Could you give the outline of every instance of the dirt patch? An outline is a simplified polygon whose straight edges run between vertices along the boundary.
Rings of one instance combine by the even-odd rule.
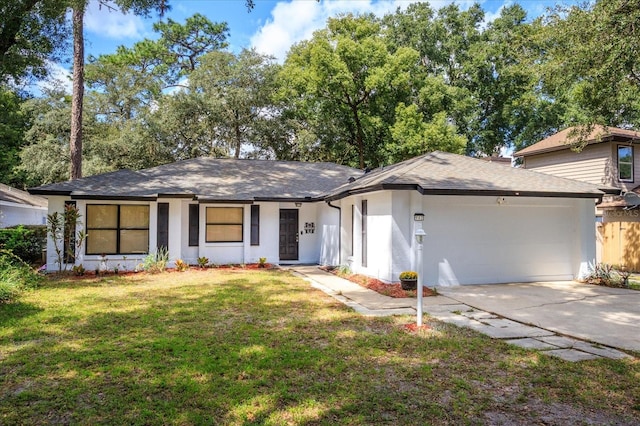
[[[637,419],[627,418],[598,410],[591,410],[578,406],[561,403],[546,403],[537,399],[530,399],[524,402],[488,411],[484,413],[483,423],[494,425],[510,425],[527,423],[528,424],[556,425],[637,425]]]

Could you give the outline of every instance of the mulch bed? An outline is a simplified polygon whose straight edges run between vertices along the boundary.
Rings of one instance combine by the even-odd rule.
[[[383,295],[395,298],[410,298],[417,297],[417,290],[403,290],[400,283],[395,283],[389,284],[377,279],[358,274],[348,274],[340,273],[337,268],[325,267],[321,267],[321,269],[334,274],[364,287],[375,291]],[[433,290],[423,285],[423,297],[433,296],[437,295]]]
[[[419,326],[415,323],[409,323],[411,324],[407,324],[403,325],[403,328],[408,332],[416,332],[419,330],[429,330],[432,328],[428,325],[424,324],[421,326]]]

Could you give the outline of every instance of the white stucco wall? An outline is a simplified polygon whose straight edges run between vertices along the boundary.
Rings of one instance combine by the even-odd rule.
[[[586,265],[595,258],[595,239],[593,233],[594,201],[590,199],[538,198],[508,197],[499,205],[495,196],[422,196],[416,191],[385,191],[342,200],[342,206],[355,204],[353,271],[388,281],[397,281],[399,272],[416,268],[414,232],[417,224],[413,220],[413,213],[425,213],[424,229],[427,234],[423,251],[424,278],[426,284],[442,286],[466,284],[568,280],[578,277],[586,271]],[[362,198],[368,199],[369,219],[368,233],[369,257],[368,267],[361,267],[360,202]]]
[[[352,271],[388,281],[392,270],[392,231],[393,227],[392,210],[392,191],[380,191],[355,197],[350,197],[341,203],[346,206],[354,204],[354,222],[352,231],[353,239],[353,252],[351,266]],[[367,257],[367,266],[362,266],[362,255],[363,251],[362,238],[362,200],[367,200],[367,245],[366,249]],[[347,221],[351,220],[349,210]]]
[[[192,265],[196,265],[199,254],[198,246],[189,246],[189,205],[193,204],[197,205],[197,202],[190,200],[183,200],[180,207],[181,211],[181,225],[180,223],[181,231],[181,247],[180,251],[182,260]]]
[[[318,215],[318,222],[316,226],[317,237],[320,243],[320,250],[319,263],[322,265],[337,265],[341,264],[340,250],[342,249],[340,235],[340,214],[343,212],[324,203],[317,205]],[[339,206],[339,204],[331,204]]]
[[[321,237],[337,231],[337,213],[328,212],[323,203],[304,203],[299,207],[292,202],[259,202],[260,210],[260,238],[259,245],[252,247],[250,236],[250,205],[218,204],[202,204],[200,212],[200,235],[198,251],[198,256],[205,256],[209,258],[210,262],[218,264],[235,263],[255,263],[262,257],[266,258],[268,263],[280,263],[279,254],[279,215],[281,209],[287,209],[298,210],[298,232],[299,256],[298,260],[287,260],[286,263],[319,263],[321,254]],[[214,206],[227,207],[235,206],[244,208],[243,243],[205,243],[206,215],[205,208]],[[305,223],[314,224],[314,233],[305,232]],[[188,215],[183,220],[188,222]]]
[[[0,201],[0,228],[5,228],[20,225],[46,225],[47,209],[46,207],[38,207],[15,203]]]
[[[267,263],[279,263],[279,217],[280,203],[266,203],[255,203],[260,206],[260,218],[259,245],[253,246],[250,245],[250,232],[247,236],[246,254],[247,263],[257,263],[261,257],[267,258]],[[248,213],[247,222],[250,226],[250,207],[247,207]],[[295,205],[291,208],[296,208]]]
[[[320,263],[335,264],[338,260],[338,211],[322,203],[304,203],[299,207],[293,203],[263,202],[257,203],[260,207],[260,245],[251,246],[250,229],[250,204],[199,204],[200,220],[199,241],[198,246],[188,247],[188,217],[189,205],[195,202],[191,200],[162,198],[158,202],[169,203],[169,266],[174,266],[175,260],[180,259],[195,265],[199,256],[208,257],[211,263],[220,264],[257,262],[261,257],[265,257],[269,263],[280,263],[279,254],[279,217],[280,209],[294,209],[299,211],[298,237],[299,241],[299,259],[295,261],[286,261],[286,263]],[[243,241],[235,243],[209,243],[205,242],[206,224],[206,207],[243,207]],[[151,253],[155,253],[157,245],[157,202],[141,201],[132,201],[76,200],[76,204],[82,216],[78,230],[83,229],[87,204],[146,204],[150,206],[149,249]],[[114,255],[107,255],[109,270],[118,265],[120,270],[132,270],[144,260],[145,255]],[[85,245],[76,255],[76,264],[82,263],[88,271],[97,268],[100,262],[99,255],[85,255]],[[53,196],[49,198],[49,212],[63,212],[65,200],[69,197]],[[47,262],[49,270],[58,270],[53,242],[48,240],[47,251],[48,257]],[[314,224],[314,232],[305,232],[305,224]]]

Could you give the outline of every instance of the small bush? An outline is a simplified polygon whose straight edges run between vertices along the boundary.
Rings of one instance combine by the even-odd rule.
[[[17,299],[23,291],[37,287],[40,282],[42,277],[35,272],[27,263],[11,252],[7,250],[0,250],[0,303],[6,303],[11,302]]]
[[[630,274],[623,266],[615,266],[604,263],[589,264],[589,274],[585,277],[584,281],[588,283],[610,287],[628,287],[628,279]]]
[[[79,265],[74,265],[72,268],[72,272],[77,276],[82,276],[84,275],[86,271],[85,267],[81,264]]]
[[[144,271],[151,273],[159,273],[164,271],[168,262],[169,258],[169,254],[166,248],[160,247],[156,253],[151,253],[145,257],[141,266]]]
[[[205,268],[210,263],[209,258],[202,256],[203,257],[198,257],[197,262],[200,268]]]
[[[13,228],[0,229],[0,249],[9,250],[25,262],[32,264],[40,262],[42,258],[42,252],[46,245],[46,235],[47,233],[46,226],[25,226],[21,225]]]
[[[181,259],[177,259],[175,262],[176,270],[179,272],[183,272],[187,270],[188,270],[189,266],[186,262]]]
[[[351,274],[351,270],[349,266],[347,265],[340,265],[338,268],[338,270],[339,274],[343,275],[347,275]]]
[[[265,268],[267,259],[266,257],[261,257],[259,258],[258,267],[261,268]]]

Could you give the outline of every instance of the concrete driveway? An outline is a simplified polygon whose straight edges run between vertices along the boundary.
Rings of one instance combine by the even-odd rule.
[[[549,283],[528,283],[459,286],[453,287],[438,287],[438,293],[475,308],[517,321],[533,325],[556,332],[616,348],[631,350],[640,352],[640,291],[604,287],[573,282],[553,282]]]

